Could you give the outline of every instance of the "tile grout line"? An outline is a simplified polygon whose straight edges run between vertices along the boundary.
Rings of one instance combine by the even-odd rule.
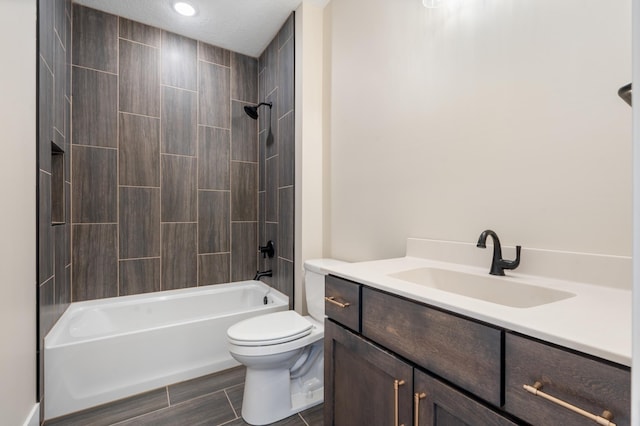
[[[227,392],[227,388],[223,389],[223,393],[224,392],[228,402],[233,412],[235,417],[234,420],[239,418],[239,417],[235,409],[235,408],[231,402],[230,398]]]
[[[200,67],[198,62],[199,58],[199,41],[196,41],[196,62],[195,66],[196,76],[196,87],[195,96],[196,106],[195,118],[196,143],[195,145],[196,159],[195,186],[196,190],[196,242],[196,287],[200,287],[201,283],[200,246],[200,222],[201,218],[200,211],[200,166],[201,161],[200,156],[200,129],[199,125],[200,103]]]
[[[307,426],[309,426],[309,424],[304,417],[303,417],[301,412],[297,412],[298,416],[302,419],[303,423]]]

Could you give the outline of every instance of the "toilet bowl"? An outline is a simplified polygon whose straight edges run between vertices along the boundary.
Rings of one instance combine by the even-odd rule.
[[[343,262],[327,259],[320,259],[305,262],[305,286],[309,316],[303,316],[294,311],[284,311],[254,317],[235,324],[228,329],[227,334],[229,351],[234,359],[246,366],[246,374],[242,410],[242,418],[251,425],[263,425],[275,422],[323,402],[324,389],[324,353],[323,348],[324,326],[324,277],[326,273],[324,267]]]

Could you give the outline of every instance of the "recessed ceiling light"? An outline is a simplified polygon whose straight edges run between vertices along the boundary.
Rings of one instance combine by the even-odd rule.
[[[195,8],[191,5],[185,2],[178,2],[174,3],[174,10],[180,14],[184,16],[194,16],[196,12]]]

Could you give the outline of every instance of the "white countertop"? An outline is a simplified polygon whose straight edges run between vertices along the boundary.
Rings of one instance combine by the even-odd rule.
[[[329,264],[324,268],[328,273],[411,299],[441,308],[513,331],[631,367],[631,330],[632,296],[630,290],[521,274],[516,271],[505,271],[508,276],[518,279],[524,279],[536,285],[575,293],[574,297],[530,308],[515,308],[467,297],[391,277],[387,275],[407,270],[428,267],[433,267],[488,274],[488,267],[470,266],[408,256],[400,258],[353,263]]]

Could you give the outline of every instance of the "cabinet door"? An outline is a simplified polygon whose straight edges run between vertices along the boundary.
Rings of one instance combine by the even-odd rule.
[[[434,378],[416,369],[414,375],[414,403],[416,411],[416,424],[422,426],[494,426],[513,425],[517,424],[471,398]]]
[[[362,335],[374,341],[423,368],[496,406],[502,406],[502,370],[501,355],[503,334],[502,330],[445,312],[436,308],[404,299],[365,287],[362,291]]]
[[[412,406],[413,372],[412,367],[375,345],[327,319],[325,323],[325,425],[348,426],[404,425],[408,426],[412,425]]]

